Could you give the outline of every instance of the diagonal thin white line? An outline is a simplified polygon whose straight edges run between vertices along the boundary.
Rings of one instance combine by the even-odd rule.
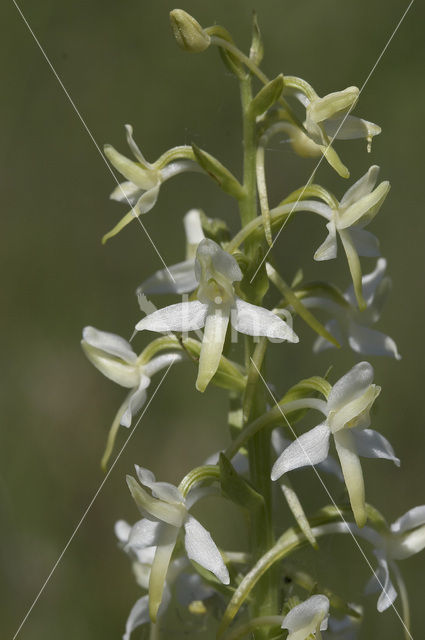
[[[81,114],[57,72],[23,13],[16,0],[12,1],[42,54],[48,65],[62,89],[90,138],[108,169],[117,185],[120,189],[122,194],[126,200],[134,216],[138,221],[140,225],[167,272],[169,277],[175,282],[174,278],[158,249],[153,240],[139,216],[136,215],[135,211],[128,198],[121,186],[110,165]]]
[[[264,263],[290,218],[296,206],[302,197],[305,191],[311,182],[316,172],[323,161],[326,153],[332,145],[344,123],[356,105],[354,103],[347,112],[330,141],[311,174],[284,222],[273,240],[272,244],[267,250],[264,256],[252,277],[249,283],[252,283],[261,267]],[[360,96],[390,44],[415,0],[411,0],[390,36],[359,90],[359,98]]]
[[[252,357],[250,357],[251,362],[254,366],[261,379],[285,421],[295,439],[297,439],[300,447],[303,453],[306,457],[325,491],[342,520],[354,542],[385,595],[389,598],[388,593],[366,555],[361,546],[344,517],[340,509],[334,499],[305,449],[298,439],[297,435],[268,385]],[[391,605],[410,639],[413,640],[413,637],[393,602]]]
[[[12,640],[16,640],[17,637],[32,611],[45,589],[58,566],[71,543],[87,516],[94,503],[123,452],[133,435],[136,429],[149,407],[174,363],[174,359],[168,367],[157,386],[143,411],[113,462],[78,523],[48,575],[43,584],[24,617],[13,637]]]

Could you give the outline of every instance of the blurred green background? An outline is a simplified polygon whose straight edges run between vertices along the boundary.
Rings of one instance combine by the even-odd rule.
[[[13,3],[8,0],[0,8],[2,23],[1,177],[3,221],[1,263],[3,310],[0,321],[3,340],[2,425],[0,433],[0,566],[2,638],[11,638],[102,480],[99,461],[108,427],[125,392],[106,380],[87,362],[78,346],[82,327],[88,324],[129,337],[140,315],[134,294],[137,284],[162,265],[136,222],[102,248],[99,238],[126,212],[124,207],[107,199],[115,184],[93,143],[56,80]],[[218,156],[239,175],[241,134],[237,85],[213,50],[194,57],[178,50],[168,28],[168,11],[176,6],[168,1],[51,0],[35,3],[22,0],[21,8],[99,145],[107,141],[126,153],[123,124],[133,123],[136,139],[151,161],[172,145],[194,142]],[[356,112],[384,128],[368,157],[363,141],[343,142],[336,146],[357,180],[373,162],[382,166],[382,177],[392,182],[391,195],[371,228],[379,236],[394,287],[379,328],[395,339],[404,358],[400,361],[372,359],[377,381],[383,388],[373,425],[387,435],[403,462],[400,470],[382,461],[364,461],[368,497],[391,521],[415,505],[424,503],[424,466],[423,339],[425,316],[423,289],[424,214],[422,208],[424,130],[423,41],[424,4],[415,3],[364,90]],[[116,548],[112,526],[117,518],[138,519],[123,478],[135,462],[153,469],[159,478],[177,483],[185,472],[226,443],[226,394],[211,387],[203,397],[194,390],[194,372],[188,364],[171,372],[112,473],[21,632],[22,640],[120,638],[129,609],[139,595],[127,559]],[[217,22],[226,26],[245,50],[249,47],[252,9],[256,8],[267,49],[263,66],[270,77],[282,72],[309,79],[320,95],[363,83],[408,3],[399,1],[275,0],[192,1],[181,3],[206,26]],[[169,265],[183,259],[182,215],[192,206],[202,207],[208,215],[224,217],[235,230],[237,221],[234,205],[204,176],[184,175],[164,185],[156,208],[142,219]],[[347,266],[341,255],[335,263],[315,264],[311,256],[324,237],[323,223],[302,214],[281,236],[275,248],[288,279],[302,264],[307,278],[330,278],[344,289],[348,283]],[[302,377],[322,372],[334,362],[334,380],[360,359],[350,352],[329,351],[319,357],[311,355],[312,334],[297,322],[302,341],[297,349],[275,345],[269,371],[279,393]],[[330,540],[318,554],[305,555],[300,561],[323,581],[357,603],[370,572],[350,540]],[[307,180],[314,163],[293,157],[288,144],[275,144],[268,157],[272,204]],[[411,592],[414,637],[422,638],[425,553],[400,564]],[[377,616],[373,597],[364,600],[367,618],[361,638],[402,638],[402,628],[393,611]],[[235,549],[244,527],[240,517],[232,532],[228,520],[212,501],[203,510],[203,520],[214,530],[217,541]],[[328,499],[308,469],[294,479],[308,508],[326,504]],[[318,178],[340,197],[348,186],[322,164]],[[372,269],[375,262],[364,259],[365,272]]]

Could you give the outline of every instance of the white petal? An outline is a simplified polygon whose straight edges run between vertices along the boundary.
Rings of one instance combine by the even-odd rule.
[[[146,491],[140,485],[133,477],[127,476],[126,480],[133,498],[136,504],[143,516],[149,519],[163,522],[170,525],[177,530],[181,527],[187,511],[183,504],[166,502],[152,496]]]
[[[350,234],[355,248],[359,256],[368,257],[380,257],[379,241],[377,237],[370,232],[360,228],[354,227],[350,229]]]
[[[142,485],[150,489],[154,497],[171,504],[184,504],[184,499],[177,487],[167,482],[157,482],[153,473],[149,470],[138,465],[135,465],[135,469],[139,480]]]
[[[329,411],[327,422],[332,432],[335,433],[342,429],[349,429],[357,427],[362,428],[366,428],[370,426],[370,410],[375,400],[380,392],[381,388],[376,385],[370,385],[366,389],[364,393],[349,401],[337,410],[333,410]]]
[[[368,306],[372,304],[378,288],[384,277],[387,264],[386,258],[378,258],[375,269],[362,277],[362,285],[364,298]],[[351,285],[344,294],[344,297],[354,306],[356,302],[353,285]],[[352,233],[353,229],[349,232]],[[359,231],[357,228],[355,231]]]
[[[141,484],[146,487],[151,489],[156,480],[155,476],[151,470],[147,469],[135,464],[135,468],[138,479]]]
[[[246,302],[235,296],[235,305],[232,310],[231,321],[234,328],[238,331],[245,334],[253,336],[264,336],[277,339],[286,340],[295,343],[299,342],[299,338],[288,324],[271,311],[255,305]]]
[[[175,352],[173,353],[168,353],[162,354],[153,358],[143,367],[144,374],[150,378],[158,372],[166,368],[175,363],[184,361],[186,357],[184,353]]]
[[[195,275],[194,263],[194,258],[171,266],[167,269],[159,270],[152,276],[143,282],[136,291],[137,296],[141,293],[152,294],[159,294],[174,293],[179,294],[191,292],[199,285]]]
[[[326,227],[328,230],[328,235],[323,243],[319,247],[316,251],[313,258],[317,261],[324,261],[336,258],[337,256],[337,249],[336,228],[334,222],[330,221],[332,222],[327,223]]]
[[[326,330],[337,340],[340,345],[343,345],[345,341],[345,337],[341,330],[340,323],[336,319],[332,319],[327,323],[325,325]],[[322,336],[318,336],[315,341],[313,347],[313,353],[319,353],[329,348],[334,348],[335,346],[328,340]]]
[[[364,393],[373,381],[374,371],[372,366],[367,362],[361,362],[356,365],[346,374],[337,381],[333,386],[329,396],[327,405],[329,410],[337,410],[341,408],[346,404]]]
[[[300,604],[293,607],[285,617],[282,623],[282,628],[289,630],[288,640],[307,640],[310,636],[310,634],[314,634],[318,627],[322,630],[327,629],[327,621],[329,610],[329,601],[327,597],[323,595],[314,595],[309,598]]]
[[[192,516],[188,515],[184,525],[185,531],[185,546],[188,557],[199,564],[204,568],[210,571],[224,584],[229,584],[230,580],[229,574],[218,549],[207,530]]]
[[[137,600],[131,611],[128,618],[126,624],[125,634],[123,636],[123,640],[129,640],[131,635],[132,631],[143,624],[150,622],[149,613],[149,599],[148,594]]]
[[[196,209],[192,209],[186,213],[183,219],[184,228],[185,230],[186,240],[189,245],[196,246],[202,241],[205,237],[202,227],[200,214],[200,210]]]
[[[421,505],[413,508],[408,511],[395,521],[391,526],[391,531],[394,533],[403,533],[421,525],[425,524],[425,505]]]
[[[144,190],[139,187],[132,182],[126,181],[127,182],[120,183],[112,192],[109,197],[113,200],[120,202],[124,202],[130,205],[130,206],[134,206],[141,196],[143,194]]]
[[[217,308],[215,310],[212,304],[206,318],[204,334],[200,353],[198,375],[196,383],[196,387],[199,391],[203,392],[217,371],[222,353],[229,320],[229,310]]]
[[[375,573],[366,585],[365,593],[369,594],[377,591],[381,591],[377,604],[377,608],[379,612],[382,612],[391,606],[397,597],[397,593],[391,581],[389,571],[388,562],[382,555],[377,554],[379,565]]]
[[[339,230],[356,225],[363,227],[370,223],[373,218],[377,215],[390,189],[390,185],[388,181],[383,181],[372,192],[364,196],[345,209],[340,209],[338,215],[338,221],[337,225]]]
[[[329,427],[325,424],[321,424],[300,436],[285,449],[273,466],[271,474],[271,479],[276,480],[285,473],[291,470],[310,465],[315,465],[325,460],[328,454],[330,432]]]
[[[137,356],[128,342],[123,338],[115,334],[98,330],[90,326],[88,326],[83,329],[83,339],[87,344],[114,356],[120,358],[126,362],[133,363],[137,360]]]
[[[158,530],[160,523],[149,520],[146,517],[134,524],[129,533],[126,548],[130,549],[136,553],[139,551],[149,547],[157,546],[158,542]]]
[[[136,326],[136,331],[149,330],[163,333],[171,331],[177,331],[182,332],[196,330],[202,328],[205,324],[208,309],[208,305],[197,301],[185,302],[172,305],[159,310],[143,318]]]
[[[400,466],[400,460],[395,455],[393,448],[387,439],[375,430],[369,429],[359,429],[355,428],[350,431],[354,439],[358,455],[367,458],[379,458],[391,460],[393,462],[398,466]]]
[[[330,93],[321,98],[314,99],[307,107],[307,112],[315,122],[321,122],[339,114],[347,112],[354,104],[357,100],[359,95],[359,89],[353,85],[343,90]]]
[[[379,173],[379,167],[376,165],[372,165],[366,173],[346,191],[340,202],[340,207],[347,208],[371,192],[375,186]]]
[[[381,133],[381,127],[373,123],[358,117],[349,115],[345,117],[336,117],[326,120],[323,125],[328,136],[332,138],[336,135],[336,139],[341,139],[346,140],[350,139],[367,138],[372,137]]]
[[[119,541],[123,543],[127,543],[132,528],[125,520],[118,520],[114,526],[114,530],[115,534]]]
[[[145,376],[142,376],[142,380],[140,386],[132,393],[128,396],[126,409],[121,418],[120,423],[123,426],[127,427],[127,428],[131,426],[132,419],[135,414],[142,408],[145,403],[147,398],[147,394],[146,389],[150,382],[150,379]]]
[[[389,540],[388,547],[390,556],[395,559],[404,559],[422,551],[425,547],[425,525],[422,525],[408,532],[401,534],[396,534]]]
[[[357,526],[362,527],[366,523],[367,517],[365,506],[365,493],[363,475],[354,439],[350,430],[341,430],[334,434],[334,438],[337,452],[340,462],[345,482],[348,492],[353,513]]]
[[[134,206],[133,212],[135,217],[146,213],[152,209],[156,203],[159,193],[160,187],[160,183],[158,182],[151,188],[141,195],[141,196]]]
[[[376,330],[351,322],[349,329],[350,333],[348,339],[350,347],[356,352],[365,355],[390,356],[400,361],[401,357],[398,351],[397,346],[392,338]]]

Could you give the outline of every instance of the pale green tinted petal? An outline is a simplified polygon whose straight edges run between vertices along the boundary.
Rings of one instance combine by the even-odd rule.
[[[425,524],[425,505],[421,505],[413,508],[408,511],[395,521],[391,526],[391,531],[394,533],[403,533],[409,530],[419,526]]]
[[[356,427],[367,428],[370,424],[370,419],[369,412],[374,401],[380,392],[380,388],[376,385],[369,385],[363,394],[355,397],[346,403],[337,410],[330,410],[328,416],[328,424],[333,434],[342,429],[347,429]],[[329,401],[328,406],[329,409]]]
[[[151,210],[154,206],[158,198],[160,187],[160,183],[158,182],[151,188],[141,195],[137,203],[133,206],[138,218],[139,215],[144,214]]]
[[[127,181],[119,184],[112,192],[110,195],[110,199],[120,202],[124,202],[130,205],[130,206],[134,206],[141,196],[143,194],[144,190],[139,187],[131,182]]]
[[[288,471],[310,465],[315,465],[325,460],[328,455],[330,431],[326,424],[321,424],[300,436],[285,449],[273,466],[271,473],[271,479],[276,480]]]
[[[371,138],[381,133],[381,127],[373,123],[358,117],[347,115],[349,116],[336,117],[326,120],[323,125],[327,135],[331,138],[342,139],[344,140],[362,138]]]
[[[425,548],[425,525],[423,525],[409,532],[395,536],[389,541],[389,552],[392,558],[397,559],[402,559],[407,558],[421,551]]]
[[[291,511],[300,529],[313,547],[317,546],[316,540],[312,531],[307,517],[300,501],[296,493],[288,476],[285,475],[279,479],[279,485],[285,498],[289,508]]]
[[[282,622],[282,628],[289,630],[288,640],[308,640],[310,635],[315,633],[318,627],[322,630],[327,629],[327,619],[329,611],[329,601],[327,597],[323,595],[313,595],[305,601],[291,609]]]
[[[367,362],[360,362],[334,384],[328,398],[328,410],[337,410],[341,408],[346,404],[357,397],[361,396],[373,382],[374,371],[372,366]]]
[[[116,536],[121,543],[127,543],[129,538],[132,527],[124,520],[120,520],[115,523],[114,528],[114,532]]]
[[[330,221],[326,226],[328,230],[328,235],[323,243],[319,247],[316,251],[313,258],[317,261],[325,261],[331,259],[337,258],[337,247],[336,230],[334,222]]]
[[[341,91],[330,93],[322,98],[318,98],[312,101],[307,107],[307,112],[310,118],[316,122],[321,122],[330,118],[339,113],[348,111],[354,104],[357,100],[359,95],[359,88],[352,86]]]
[[[350,233],[347,229],[339,230],[339,233],[347,259],[357,301],[360,310],[363,310],[367,307],[362,294],[362,274],[360,262],[355,246]]]
[[[142,377],[141,385],[132,393],[128,396],[127,401],[127,405],[125,410],[121,418],[120,424],[128,428],[131,424],[133,416],[142,408],[145,403],[147,398],[147,394],[146,389],[150,383],[150,379],[145,376]]]
[[[184,215],[183,221],[188,249],[189,255],[186,256],[189,258],[195,258],[195,253],[192,257],[193,249],[197,248],[198,244],[205,238],[201,222],[200,209],[191,209]]]
[[[196,289],[198,283],[195,274],[195,264],[194,259],[191,259],[171,266],[167,269],[159,270],[152,276],[143,282],[136,291],[137,296],[141,293],[150,294],[159,294],[174,293],[179,294],[188,293]]]
[[[353,436],[350,431],[344,430],[334,434],[334,438],[337,452],[339,458],[353,513],[356,523],[359,527],[363,527],[367,519],[365,504],[365,493],[363,475]]]
[[[237,297],[235,299],[235,305],[232,310],[231,317],[231,321],[234,328],[238,331],[247,335],[256,336],[264,336],[277,339],[286,340],[295,343],[299,342],[299,338],[288,324],[271,311],[255,305],[246,302]]]
[[[217,273],[223,276],[230,282],[240,281],[242,278],[242,273],[234,257],[219,247],[219,245],[210,239],[205,239],[200,242],[197,251],[195,265],[195,272],[199,282],[201,279],[201,274],[206,281],[212,278],[217,279]]]
[[[339,157],[337,153],[332,146],[326,145],[319,145],[320,150],[329,164],[340,176],[344,178],[348,178],[350,174],[348,169],[342,162]]]
[[[137,160],[147,168],[151,166],[146,160],[137,144],[135,142],[133,136],[133,127],[129,124],[125,124],[127,142],[133,154]]]
[[[400,360],[401,356],[398,351],[397,346],[392,338],[378,331],[360,325],[352,322],[349,330],[350,334],[348,339],[351,348],[355,351],[364,355],[369,355],[388,356]]]
[[[152,622],[156,622],[158,612],[163,596],[166,577],[172,554],[176,544],[179,531],[179,528],[170,526],[163,524],[160,529],[158,539],[158,544],[151,570],[149,585],[149,611]]]
[[[196,383],[196,387],[199,391],[203,392],[216,372],[219,364],[223,349],[227,328],[229,321],[229,310],[218,308],[216,310],[212,304],[206,319],[204,333],[200,355],[198,375]]]
[[[340,202],[340,207],[346,209],[371,192],[375,186],[379,173],[379,166],[375,165],[372,165],[365,174],[346,191]]]
[[[134,365],[130,365],[107,354],[89,345],[83,340],[81,345],[87,357],[94,366],[104,375],[113,381],[120,385],[128,388],[132,388],[138,385],[140,380],[140,376],[138,368]]]
[[[379,242],[378,238],[373,234],[363,229],[354,227],[350,229],[350,234],[356,251],[359,256],[370,257],[377,257],[380,255]],[[363,276],[362,280],[364,280]]]
[[[158,181],[157,172],[151,169],[146,170],[142,168],[136,163],[130,160],[116,150],[110,145],[104,145],[104,151],[105,155],[114,167],[128,180],[144,190],[150,190]]]
[[[370,429],[353,429],[351,432],[353,436],[358,455],[367,458],[378,458],[387,459],[393,462],[398,466],[400,466],[400,459],[396,457],[392,446],[386,438],[377,431]]]
[[[388,181],[384,181],[379,184],[374,191],[364,196],[359,200],[344,210],[339,210],[337,225],[338,229],[344,229],[353,225],[365,226],[370,223],[379,211],[390,189],[390,185]]]
[[[177,331],[182,332],[196,330],[202,328],[205,323],[208,309],[208,305],[204,304],[199,301],[192,301],[172,305],[159,310],[143,318],[135,327],[137,331],[147,330],[159,332],[163,333],[171,331]]]
[[[185,534],[185,547],[188,557],[212,573],[224,584],[229,584],[230,580],[229,574],[221,555],[210,534],[194,517],[188,516],[184,524]]]
[[[127,476],[127,481],[131,494],[143,516],[156,519],[178,528],[182,525],[186,512],[184,505],[168,503],[153,497],[140,486],[134,478]]]
[[[128,618],[126,624],[125,633],[123,636],[123,640],[129,640],[131,634],[133,630],[142,625],[149,622],[149,597],[145,595],[137,601],[131,610]]]
[[[376,554],[378,558],[379,565],[374,576],[370,579],[365,588],[365,593],[369,594],[377,591],[381,591],[377,604],[377,608],[379,612],[383,612],[391,606],[397,597],[397,593],[390,579],[389,569],[387,560],[380,554]]]
[[[93,327],[88,326],[83,329],[83,340],[91,346],[104,351],[109,354],[128,362],[132,363],[136,361],[137,357],[128,341],[115,334],[98,330]]]

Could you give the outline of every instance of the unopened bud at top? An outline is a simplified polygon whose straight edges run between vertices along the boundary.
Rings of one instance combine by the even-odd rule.
[[[183,10],[176,9],[170,12],[170,21],[174,36],[178,44],[183,50],[194,53],[202,52],[208,48],[210,44],[210,37],[193,17]]]

